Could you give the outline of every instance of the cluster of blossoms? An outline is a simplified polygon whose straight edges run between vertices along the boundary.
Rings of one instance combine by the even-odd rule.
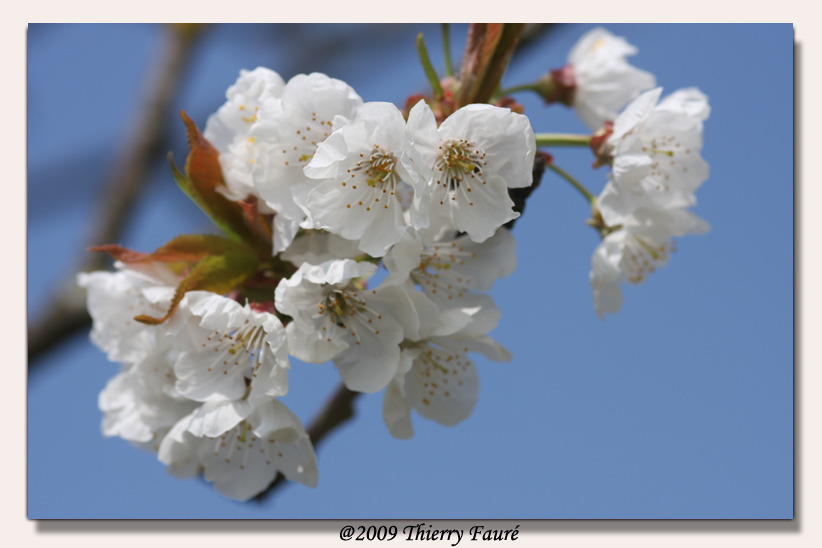
[[[589,143],[597,158],[595,166],[612,165],[607,184],[593,203],[593,218],[588,222],[598,230],[604,239],[594,252],[590,276],[596,310],[599,315],[618,312],[622,303],[621,281],[639,284],[654,270],[666,264],[674,245],[673,237],[707,232],[708,224],[687,209],[696,204],[695,192],[708,176],[708,166],[701,157],[703,122],[710,114],[707,97],[695,88],[679,90],[659,101],[663,89],[657,88],[654,76],[630,65],[625,58],[637,53],[637,49],[622,38],[614,36],[603,28],[596,28],[585,34],[572,49],[566,67],[549,73],[538,82],[538,90],[548,102],[559,101],[574,107],[582,120],[595,132]]]
[[[596,310],[599,315],[617,312],[621,307],[622,295],[619,284],[623,279],[636,285],[657,268],[666,264],[674,245],[673,237],[708,232],[708,224],[687,209],[697,203],[693,192],[708,178],[708,166],[699,154],[702,146],[702,123],[709,115],[708,99],[696,88],[680,89],[659,102],[661,87],[642,94],[627,106],[614,122],[611,133],[605,141],[603,153],[613,168],[606,185],[596,201],[598,215],[593,224],[602,232],[603,240],[594,253],[591,276]]]
[[[184,174],[173,167],[178,184],[229,236],[179,236],[150,255],[103,245],[117,260],[116,271],[81,274],[77,282],[88,289],[88,309],[94,321],[91,340],[122,368],[100,395],[104,435],[118,436],[153,452],[178,477],[202,475],[226,496],[244,501],[266,490],[278,474],[314,487],[318,473],[312,442],[301,422],[281,401],[288,392],[289,355],[309,364],[333,361],[348,391],[383,394],[383,417],[390,435],[405,439],[413,436],[412,412],[444,425],[455,425],[472,414],[480,383],[469,354],[477,352],[494,361],[510,361],[510,353],[488,336],[501,314],[488,292],[495,281],[516,268],[515,241],[506,226],[521,214],[511,195],[531,186],[541,157],[535,154],[541,140],[514,101],[498,97],[495,105],[478,102],[455,108],[455,78],[444,79],[448,95],[410,102],[406,113],[384,102],[365,103],[348,84],[319,73],[296,75],[287,82],[267,68],[244,71],[227,92],[227,102],[210,117],[202,134],[185,115],[191,151]],[[593,199],[593,224],[604,238],[594,255],[591,277],[597,313],[616,312],[621,304],[620,281],[638,282],[668,259],[672,237],[704,230],[706,225],[686,209],[695,204],[694,192],[707,176],[707,167],[700,157],[702,121],[709,115],[706,98],[693,88],[659,100],[654,77],[629,65],[624,59],[637,51],[625,41],[597,28],[575,45],[567,66],[546,75],[534,87],[546,100],[574,106],[595,134],[583,140],[613,172],[599,198]],[[370,279],[382,265],[387,272],[379,284]]]
[[[157,253],[149,258],[119,254],[118,271],[82,274],[78,282],[88,289],[88,306],[94,321],[92,340],[124,369],[102,391],[103,431],[158,452],[158,458],[177,476],[201,473],[224,495],[245,501],[270,485],[278,471],[288,478],[312,486],[318,481],[313,445],[300,422],[280,400],[288,391],[289,355],[308,363],[334,362],[347,389],[370,393],[384,390],[384,418],[389,431],[398,438],[412,437],[411,410],[442,424],[454,425],[470,415],[478,396],[478,377],[468,353],[479,352],[493,360],[509,360],[510,353],[486,335],[498,323],[499,311],[485,290],[516,267],[514,239],[503,225],[518,216],[507,189],[530,186],[536,146],[528,118],[504,108],[478,104],[459,109],[438,127],[430,107],[422,100],[405,117],[390,103],[364,103],[348,84],[321,74],[297,75],[286,83],[274,71],[259,68],[243,72],[227,93],[227,102],[208,121],[203,137],[216,149],[225,184],[216,189],[226,200],[252,205],[273,224],[270,255],[288,275],[267,278],[268,298],[250,299],[256,278],[218,292],[189,289],[176,304],[174,300],[192,268],[171,270]],[[390,274],[374,288],[368,283],[381,259]]]

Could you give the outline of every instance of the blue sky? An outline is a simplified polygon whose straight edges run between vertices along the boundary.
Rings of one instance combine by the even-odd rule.
[[[709,235],[681,238],[670,264],[638,287],[626,287],[623,311],[602,321],[595,315],[587,276],[598,235],[584,225],[588,205],[563,181],[547,173],[515,229],[519,268],[490,292],[504,315],[493,335],[515,355],[510,363],[496,364],[477,357],[482,392],[473,416],[453,429],[415,418],[416,437],[406,442],[391,438],[381,421],[382,394],[359,398],[356,418],[327,438],[319,450],[320,483],[316,490],[290,484],[265,505],[235,503],[223,498],[203,481],[172,479],[152,455],[100,434],[97,394],[118,369],[81,334],[50,353],[29,377],[28,496],[29,518],[788,518],[792,517],[793,247],[793,30],[791,25],[607,25],[640,49],[632,63],[655,74],[665,92],[696,85],[710,97],[712,113],[705,126],[704,156],[711,166],[711,177],[699,191],[696,212],[713,226]],[[46,304],[48,290],[80,261],[96,193],[114,162],[160,35],[156,25],[31,25],[28,32],[29,310],[33,315]],[[435,64],[441,66],[439,27],[410,25],[386,27],[313,26],[261,27],[212,27],[195,54],[171,109],[168,147],[181,159],[187,154],[182,128],[174,113],[183,108],[201,127],[241,68],[265,65],[288,77],[300,72],[320,71],[349,82],[364,99],[403,103],[407,95],[426,90],[412,41],[423,30]],[[146,252],[179,234],[210,230],[207,219],[178,192],[164,163],[159,161],[121,243]],[[522,83],[563,64],[571,46],[591,24],[559,26],[515,60],[504,80],[506,86]],[[339,381],[333,365],[293,364],[287,403],[306,423]],[[584,132],[573,112],[523,95],[526,112],[537,132]],[[590,170],[590,152],[553,150],[555,161],[597,193],[605,182],[605,170]],[[466,29],[454,27],[451,48],[459,57]]]

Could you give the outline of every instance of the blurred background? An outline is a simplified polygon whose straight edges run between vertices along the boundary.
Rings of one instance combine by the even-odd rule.
[[[288,483],[264,503],[239,503],[225,499],[203,480],[174,480],[157,460],[120,439],[101,437],[97,394],[119,369],[88,341],[88,325],[67,335],[39,330],[39,347],[29,360],[28,413],[28,518],[791,518],[793,514],[793,28],[789,25],[606,25],[640,49],[631,63],[655,74],[665,93],[696,85],[711,98],[712,114],[706,123],[704,153],[712,175],[699,192],[696,212],[713,226],[709,235],[681,238],[669,265],[638,286],[625,287],[623,311],[602,321],[594,313],[588,274],[598,235],[584,224],[589,205],[565,182],[548,171],[515,228],[519,268],[491,290],[503,316],[492,336],[514,353],[511,363],[495,364],[477,356],[481,384],[480,399],[471,418],[451,429],[414,417],[416,436],[407,442],[391,438],[381,420],[382,393],[358,398],[355,418],[328,436],[318,450],[320,481],[316,490]],[[205,216],[175,187],[165,157],[169,150],[182,163],[188,151],[178,113],[182,108],[202,128],[242,69],[265,65],[288,77],[317,70],[350,83],[366,101],[390,101],[402,106],[409,94],[429,91],[413,45],[416,34],[423,31],[434,64],[442,75],[441,30],[433,25],[212,25],[190,44],[169,39],[168,28],[156,25],[44,25],[28,26],[28,305],[30,337],[45,324],[72,323],[69,292],[61,289],[77,269],[89,267],[88,244],[115,243],[149,252],[178,234],[213,231]],[[564,64],[570,48],[592,25],[552,25],[537,30],[516,55],[503,82],[504,88],[530,81]],[[339,383],[334,366],[292,363],[287,405],[307,424]],[[518,94],[537,132],[585,133],[573,111]],[[598,194],[607,171],[593,171],[588,150],[554,149],[554,160]],[[461,57],[467,26],[451,25],[451,50],[456,64]],[[100,233],[116,235],[111,240],[95,241]]]

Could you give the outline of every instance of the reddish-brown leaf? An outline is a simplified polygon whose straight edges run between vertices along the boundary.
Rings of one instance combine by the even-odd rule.
[[[185,166],[185,176],[176,170],[174,174],[178,184],[191,199],[195,201],[208,216],[229,235],[252,246],[260,253],[270,254],[270,238],[267,242],[257,229],[257,225],[267,223],[257,211],[255,219],[250,219],[243,207],[238,203],[228,199],[216,190],[225,184],[219,160],[219,152],[212,146],[185,112],[181,110],[181,116],[186,127],[187,138],[190,149]]]
[[[231,250],[243,247],[243,245],[223,237],[214,235],[204,235],[197,234],[178,236],[162,246],[152,253],[146,253],[134,251],[115,244],[111,244],[91,247],[90,250],[107,252],[113,258],[126,264],[159,262],[168,263],[177,262],[194,263],[208,256],[224,254]]]

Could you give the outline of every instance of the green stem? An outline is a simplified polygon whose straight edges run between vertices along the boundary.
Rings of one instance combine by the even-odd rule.
[[[537,82],[531,82],[533,83],[524,84],[511,87],[503,90],[498,93],[497,97],[508,95],[522,91],[533,91],[539,94],[539,86]]]
[[[573,186],[592,204],[593,204],[596,198],[592,194],[591,192],[569,174],[557,166],[550,164],[546,164],[546,167],[558,174]]]
[[[434,99],[439,100],[442,98],[443,94],[439,79],[431,63],[424,40],[422,32],[420,33],[417,38],[416,42],[417,50],[420,60],[426,75],[432,87]]]
[[[454,76],[450,49],[450,41],[449,24],[444,22],[441,26],[442,32],[443,54],[444,54],[445,70],[446,76]]]
[[[582,146],[586,147],[590,145],[592,135],[560,134],[542,133],[544,134],[536,134],[536,143],[538,147],[563,146]]]

